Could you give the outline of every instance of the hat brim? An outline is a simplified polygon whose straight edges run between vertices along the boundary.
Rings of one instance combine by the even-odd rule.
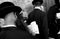
[[[4,13],[12,11],[19,12],[22,10],[20,7],[16,6],[7,6],[9,7],[5,7],[0,9],[0,13]]]
[[[33,1],[32,2],[33,6],[34,5],[38,2],[40,2],[41,5],[43,2],[43,0],[35,0]]]

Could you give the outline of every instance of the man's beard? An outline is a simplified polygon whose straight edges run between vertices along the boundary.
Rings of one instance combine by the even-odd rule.
[[[20,21],[24,19],[20,19],[18,18],[15,22],[16,25],[18,29],[26,31],[24,24]]]

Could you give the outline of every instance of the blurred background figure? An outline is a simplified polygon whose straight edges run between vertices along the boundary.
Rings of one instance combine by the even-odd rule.
[[[43,2],[43,0],[35,0],[32,3],[34,5],[34,8],[32,12],[30,12],[30,14],[28,16],[27,22],[26,22],[28,25],[30,25],[31,23],[35,23],[36,24],[36,26],[32,24],[32,26],[29,27],[29,26],[27,27],[29,28],[32,27],[30,30],[31,30],[32,33],[34,31],[36,30],[36,31],[38,31],[39,33],[35,33],[35,35],[32,35],[35,36],[36,39],[48,39],[48,26],[47,26],[48,24],[47,24],[47,17],[46,16],[48,14],[44,13],[44,11],[41,6]],[[34,26],[33,28],[32,26]],[[35,28],[37,26],[37,28]],[[35,30],[33,30],[35,28]]]
[[[57,16],[59,18],[59,15],[58,15],[60,12],[60,4],[59,0],[55,0],[55,5],[54,5],[51,7],[50,8],[48,11],[47,16],[48,14],[48,21],[49,33],[49,37],[53,38],[58,39],[58,34],[57,34],[59,30],[60,26],[59,28],[60,24],[60,20],[59,22],[60,19],[58,19],[57,20]]]

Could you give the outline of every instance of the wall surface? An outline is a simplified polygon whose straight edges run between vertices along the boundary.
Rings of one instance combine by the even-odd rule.
[[[1,1],[10,1],[14,3],[14,4],[19,6],[23,9],[26,7],[28,7],[33,4],[30,3],[34,0],[1,0],[0,1],[1,4]],[[54,3],[54,0],[43,0],[44,3],[42,4],[46,7],[46,11],[47,10],[56,3]],[[60,1],[60,0],[59,0],[59,1]]]
[[[54,0],[53,0],[42,0],[44,1],[43,5],[45,6],[47,10],[56,3],[54,3]]]

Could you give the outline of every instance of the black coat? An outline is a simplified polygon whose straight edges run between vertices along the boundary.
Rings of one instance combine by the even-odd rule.
[[[51,7],[50,8],[48,11],[47,15],[48,19],[48,23],[49,31],[49,36],[55,38],[57,37],[58,29],[58,27],[56,21],[57,21],[56,18],[56,13],[60,12],[59,10],[59,6],[55,5]]]
[[[0,33],[0,39],[32,39],[28,33],[22,30],[18,29],[14,27],[10,27],[6,28],[3,28],[1,32]]]
[[[34,21],[36,21],[37,25],[38,24],[40,34],[41,35],[37,35],[35,36],[39,38],[39,36],[41,36],[41,39],[48,39],[48,26],[47,21],[47,17],[46,13],[45,13],[38,9],[35,9],[29,14],[27,22],[29,24]]]

